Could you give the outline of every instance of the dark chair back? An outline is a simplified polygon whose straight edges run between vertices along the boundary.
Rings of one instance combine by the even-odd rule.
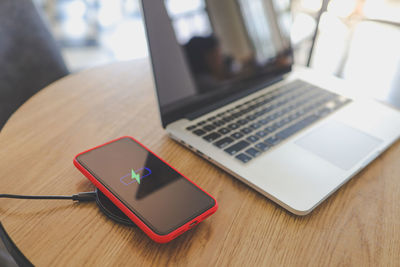
[[[15,110],[29,98],[41,89],[56,80],[68,74],[67,68],[63,60],[58,46],[50,33],[31,0],[1,0],[0,3],[0,129]]]

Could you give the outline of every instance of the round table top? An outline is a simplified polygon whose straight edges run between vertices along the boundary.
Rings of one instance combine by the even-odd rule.
[[[79,192],[93,190],[93,186],[72,164],[73,157],[80,152],[118,137],[128,135],[135,137],[216,198],[219,203],[219,211],[193,229],[167,244],[158,244],[149,239],[139,228],[116,224],[101,213],[95,203],[75,203],[63,200],[28,200],[0,199],[0,219],[10,236],[21,250],[37,266],[145,265],[194,265],[199,266],[216,265],[220,266],[233,265],[321,265],[400,265],[400,163],[400,146],[398,142],[328,199],[309,215],[301,217],[291,214],[240,182],[169,138],[161,126],[148,59],[107,65],[68,76],[45,88],[20,107],[7,123],[0,134],[0,183],[1,193],[33,195],[71,195]]]

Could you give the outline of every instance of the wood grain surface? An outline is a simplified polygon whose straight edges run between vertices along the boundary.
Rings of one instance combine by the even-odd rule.
[[[0,199],[0,220],[19,248],[36,266],[163,266],[167,265],[180,266],[400,266],[400,146],[398,142],[305,218],[293,215],[167,137],[160,123],[149,64],[146,60],[117,63],[71,75],[42,90],[21,107],[10,119],[0,134],[0,193],[37,195],[60,194],[68,195],[93,189],[92,185],[72,164],[73,157],[79,152],[123,135],[130,135],[135,137],[215,197],[219,203],[219,211],[190,231],[170,243],[161,245],[153,242],[139,228],[122,226],[111,221],[102,214],[94,203],[75,203],[63,200],[22,200]]]

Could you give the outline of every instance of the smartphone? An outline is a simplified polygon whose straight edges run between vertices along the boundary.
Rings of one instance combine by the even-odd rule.
[[[216,211],[218,207],[216,200],[210,195],[132,137],[122,137],[78,154],[74,159],[74,165],[123,212],[152,239],[159,243],[166,243],[193,227]]]

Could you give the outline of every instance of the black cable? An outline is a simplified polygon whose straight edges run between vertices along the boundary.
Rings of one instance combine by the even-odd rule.
[[[92,201],[96,200],[96,193],[97,192],[94,191],[90,192],[83,192],[69,196],[65,196],[55,195],[51,196],[45,195],[30,196],[32,195],[22,195],[4,194],[0,194],[0,198],[4,198],[23,199],[36,199],[34,200],[43,199],[48,199],[46,200],[53,199],[68,199],[81,202],[86,201]]]

